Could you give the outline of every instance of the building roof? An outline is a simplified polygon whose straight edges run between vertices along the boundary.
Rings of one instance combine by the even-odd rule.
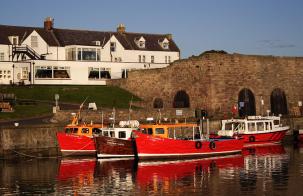
[[[0,25],[0,44],[4,44],[9,45],[11,44],[8,38],[10,36],[19,36],[19,40],[21,41],[27,38],[34,30],[46,41],[49,46],[62,46],[75,45],[94,46],[96,45],[95,41],[100,41],[100,45],[102,46],[107,43],[113,34],[126,50],[136,50],[159,51],[170,51],[179,52],[179,49],[173,40],[169,38],[167,34],[148,34],[144,33],[116,32],[107,32],[97,31],[81,30],[61,29],[53,28],[53,30],[47,30],[43,28],[35,27],[9,26],[5,25]],[[135,38],[143,36],[146,41],[145,44],[145,48],[139,48],[135,42]],[[162,40],[166,37],[169,41],[169,49],[163,49],[159,43],[159,40]]]

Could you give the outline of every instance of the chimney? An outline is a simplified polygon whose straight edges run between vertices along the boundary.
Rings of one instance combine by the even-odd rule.
[[[44,21],[44,29],[48,31],[52,30],[53,28],[54,23],[54,19],[50,17],[47,17]]]
[[[124,24],[119,24],[117,28],[117,32],[122,34],[125,33],[125,29],[126,29]]]

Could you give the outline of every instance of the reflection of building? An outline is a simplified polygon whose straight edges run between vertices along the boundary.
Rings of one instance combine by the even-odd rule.
[[[172,62],[180,58],[179,49],[172,39],[172,34],[159,34],[131,33],[127,32],[124,25],[119,25],[116,32],[106,32],[82,30],[58,29],[54,27],[54,20],[48,16],[44,22],[44,28],[0,25],[0,84],[19,83],[21,82],[35,84],[105,84],[106,79],[115,78],[126,78],[129,70],[136,69],[145,69],[165,67]]]
[[[146,70],[138,70],[129,72],[129,79],[122,81],[109,81],[114,85],[118,85],[134,93],[143,99],[146,108],[183,108],[194,109],[199,108],[207,110],[209,115],[221,118],[227,115],[231,115],[233,106],[237,106],[237,115],[243,116],[248,115],[265,115],[268,110],[276,115],[281,114],[288,114],[292,112],[298,107],[298,103],[303,100],[303,92],[301,89],[303,82],[302,71],[303,73],[303,58],[295,57],[285,57],[259,56],[235,54],[226,54],[221,52],[209,51],[199,56],[175,62],[171,65],[162,69]]]

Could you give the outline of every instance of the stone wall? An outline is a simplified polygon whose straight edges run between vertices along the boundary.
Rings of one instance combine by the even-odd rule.
[[[303,79],[303,57],[283,57],[261,56],[234,54],[226,54],[208,53],[200,56],[178,61],[165,68],[160,69],[142,70],[130,71],[128,79],[108,81],[108,85],[117,85],[135,94],[144,100],[146,109],[153,107],[153,102],[155,98],[161,98],[164,103],[164,109],[172,108],[174,97],[178,91],[183,90],[190,96],[190,109],[201,108],[208,110],[209,114],[216,118],[220,118],[231,115],[231,107],[238,102],[239,91],[244,88],[250,89],[254,95],[256,106],[256,112],[260,115],[261,111],[271,110],[270,99],[270,95],[275,88],[280,88],[285,92],[289,109],[297,105],[299,101],[303,101],[303,93],[302,89]],[[261,109],[261,96],[265,102]]]
[[[58,125],[46,124],[48,125],[31,126],[9,127],[0,127],[0,159],[4,157],[5,158],[25,157],[29,158],[42,157],[58,156],[60,154],[58,150],[58,145],[56,137],[56,132],[62,130],[62,126]]]

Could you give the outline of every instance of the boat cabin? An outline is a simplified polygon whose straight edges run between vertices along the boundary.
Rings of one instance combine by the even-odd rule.
[[[67,125],[64,129],[65,133],[73,134],[78,135],[90,137],[94,136],[92,135],[94,134],[100,134],[101,132],[101,128],[104,126],[97,124],[91,124],[87,125],[83,124],[84,125]]]
[[[266,132],[279,129],[282,125],[280,123],[280,117],[270,116],[266,117],[256,116],[250,116],[244,119],[236,119],[222,120],[222,127],[221,131],[230,131],[235,132],[240,134],[247,133]]]
[[[132,131],[137,129],[135,128],[126,128],[120,127],[117,127],[113,128],[104,128],[100,130],[102,131],[98,134],[101,136],[101,135],[103,136],[115,138],[126,140],[130,139],[131,137]]]
[[[163,138],[181,139],[190,140],[200,140],[202,134],[199,128],[200,127],[195,124],[180,123],[176,124],[143,124],[139,126],[142,133]]]

